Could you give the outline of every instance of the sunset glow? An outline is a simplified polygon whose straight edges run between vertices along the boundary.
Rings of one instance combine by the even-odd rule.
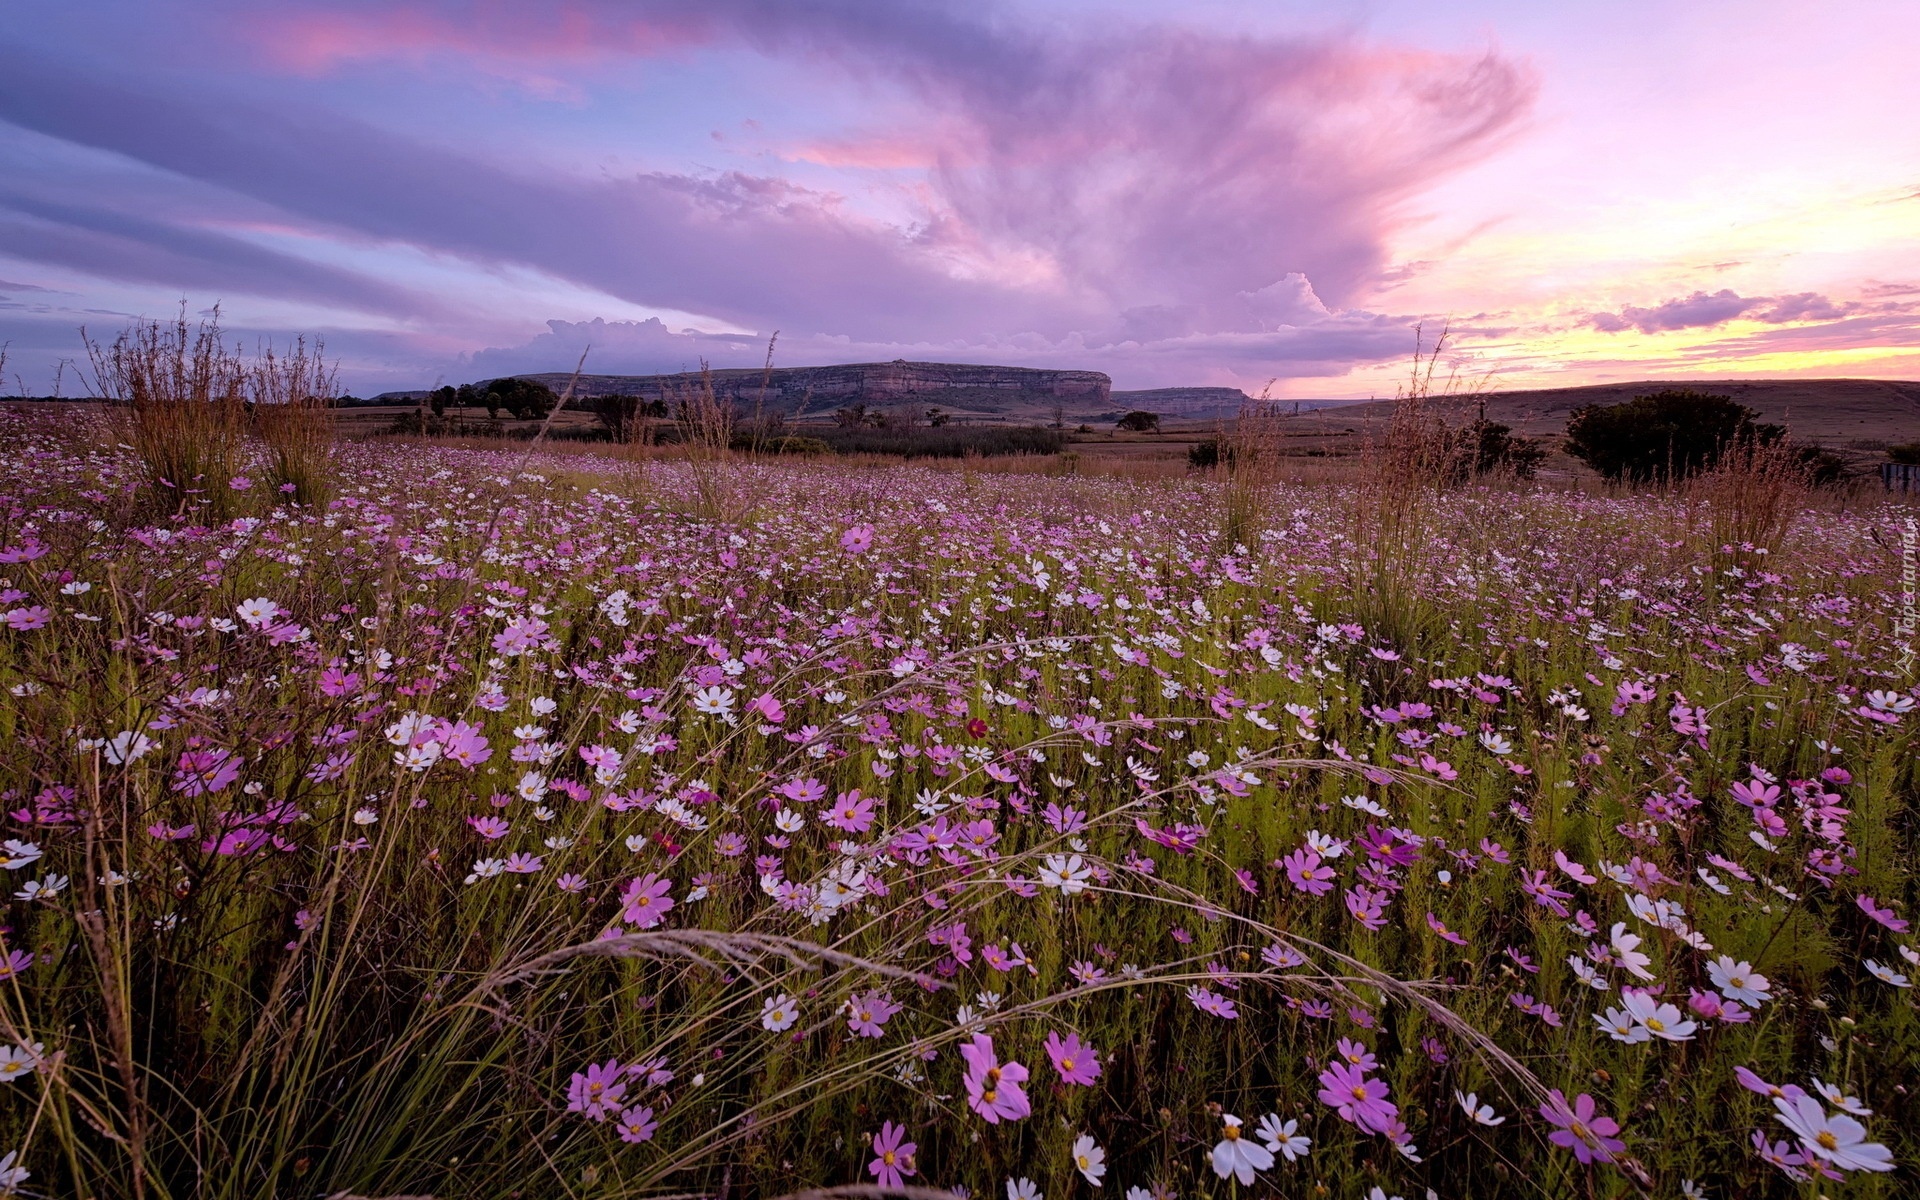
[[[1303,398],[1389,393],[1413,346],[1413,325],[1451,323],[1463,361],[1514,388],[1625,379],[1814,374],[1920,377],[1920,86],[1897,50],[1920,41],[1920,8],[1890,1],[1817,12],[1786,3],[1614,4],[1604,14],[1494,0],[1444,7],[1393,2],[1165,5],[1032,0],[1000,6],[579,0],[562,3],[312,0],[275,4],[16,5],[0,51],[0,333],[20,390],[43,392],[80,349],[76,330],[220,302],[232,328],[259,337],[322,329],[358,392],[570,365],[589,339],[598,370],[647,371],[757,362],[776,329],[783,364],[903,358],[1105,369],[1120,388],[1219,383]]]

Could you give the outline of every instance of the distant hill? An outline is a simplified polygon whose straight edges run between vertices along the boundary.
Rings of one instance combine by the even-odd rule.
[[[1920,382],[1839,378],[1775,380],[1656,380],[1550,389],[1493,392],[1486,399],[1486,416],[1531,436],[1561,434],[1573,409],[1592,404],[1612,404],[1673,387],[1729,396],[1756,411],[1764,421],[1787,425],[1796,439],[1865,451],[1920,438]],[[1391,410],[1392,401],[1376,401],[1343,408],[1342,418],[1376,419]],[[1472,401],[1436,401],[1467,411]]]
[[[939,407],[965,414],[1039,416],[1057,406],[1077,412],[1111,407],[1111,380],[1102,372],[896,361],[794,368],[713,370],[707,375],[717,395],[740,406],[771,413],[823,415],[856,403],[882,409],[896,406]],[[574,393],[582,399],[617,393],[671,402],[694,395],[705,385],[701,373],[644,376],[582,375]],[[572,377],[565,372],[521,375],[561,392]]]

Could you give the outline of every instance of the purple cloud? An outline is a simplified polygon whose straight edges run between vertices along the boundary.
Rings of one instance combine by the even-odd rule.
[[[137,67],[99,73],[40,53],[0,52],[0,120],[90,153],[120,156],[266,212],[303,239],[404,247],[486,268],[517,267],[640,305],[704,315],[717,325],[843,338],[851,344],[1015,346],[1022,337],[1066,353],[1237,334],[1282,351],[1300,339],[1261,335],[1330,320],[1379,276],[1403,200],[1499,144],[1532,104],[1531,73],[1499,57],[1426,54],[1336,38],[1286,38],[1148,28],[1028,26],[970,5],[750,1],[591,3],[496,3],[477,16],[465,4],[310,4],[276,12],[278,60],[309,74],[374,59],[513,57],[529,70],[707,48],[741,49],[807,67],[822,85],[870,94],[879,132],[925,164],[915,224],[882,221],[828,189],[774,174],[656,170],[595,177],[536,172],[361,122],[313,104],[311,87],[242,100],[226,80],[145,84]],[[130,281],[300,299],[390,316],[420,313],[420,297],[349,267],[305,261],[187,218],[150,212],[132,186],[61,207],[0,195],[0,248],[16,257]]]
[[[1744,315],[1769,324],[1840,319],[1855,310],[1853,305],[1838,305],[1820,293],[1806,292],[1776,297],[1743,297],[1728,288],[1712,293],[1696,290],[1691,296],[1670,300],[1653,307],[1626,306],[1617,313],[1601,312],[1590,315],[1589,325],[1604,332],[1621,332],[1631,329],[1647,334],[1681,329],[1717,326]]]
[[[1621,332],[1630,328],[1648,334],[1657,332],[1718,325],[1731,320],[1766,302],[1762,299],[1743,299],[1729,288],[1712,293],[1697,290],[1689,297],[1671,300],[1653,307],[1627,306],[1618,313],[1595,313],[1591,318],[1592,327],[1605,332]]]

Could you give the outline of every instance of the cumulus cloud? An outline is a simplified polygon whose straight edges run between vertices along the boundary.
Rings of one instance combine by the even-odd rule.
[[[806,67],[827,88],[868,94],[889,163],[920,164],[915,222],[881,221],[828,188],[769,173],[657,170],[596,177],[534,172],[327,110],[311,87],[237,109],[215,70],[187,87],[143,84],[137,65],[106,75],[36,54],[0,52],[0,122],[182,178],[272,212],[301,237],[407,248],[488,268],[524,269],[645,307],[704,315],[713,327],[792,330],[860,345],[1044,346],[1071,353],[1237,337],[1284,349],[1274,330],[1332,321],[1378,278],[1404,200],[1499,144],[1530,109],[1530,71],[1498,56],[1431,54],[1339,37],[1293,38],[1126,26],[1031,26],[974,4],[823,0],[612,0],[361,3],[337,0],[277,8],[270,56],[308,76],[374,60],[499,59],[558,74],[579,63],[740,49]],[[134,187],[96,192],[90,210],[24,212],[0,195],[0,249],[24,259],[175,286],[283,294],[390,315],[411,303],[403,289],[180,220],[146,213]],[[649,330],[662,362],[679,352]]]

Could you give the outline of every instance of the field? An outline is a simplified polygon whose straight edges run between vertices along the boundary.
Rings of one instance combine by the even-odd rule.
[[[1200,475],[1129,479],[714,454],[618,458],[585,448],[343,440],[297,483],[253,441],[219,475],[161,481],[108,413],[46,406],[0,410],[0,776],[11,900],[0,945],[0,1186],[51,1197],[761,1197],[872,1184],[898,1194],[998,1196],[1889,1197],[1914,1194],[1920,1144],[1914,637],[1915,508],[1723,487],[1610,496],[1540,485],[1441,487],[1379,475],[1316,484]]]

